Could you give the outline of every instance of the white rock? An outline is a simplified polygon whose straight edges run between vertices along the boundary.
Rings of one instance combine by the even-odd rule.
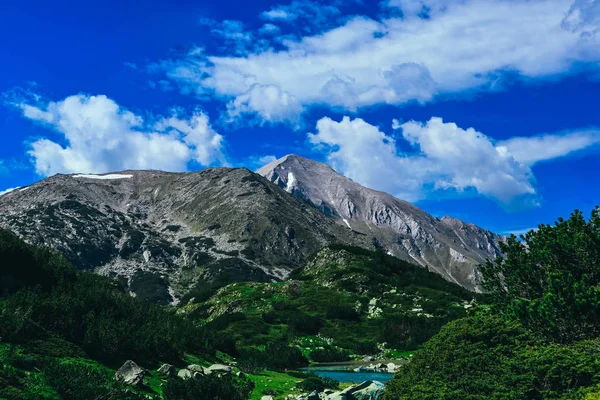
[[[140,367],[134,362],[132,360],[128,360],[116,371],[115,376],[115,380],[121,381],[128,385],[139,385],[143,383],[143,379],[146,374],[146,370]]]
[[[185,380],[186,379],[188,379],[192,377],[192,372],[186,369],[181,369],[177,374],[178,377]]]

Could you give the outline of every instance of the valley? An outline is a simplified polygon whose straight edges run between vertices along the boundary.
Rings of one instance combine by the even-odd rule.
[[[598,209],[588,223],[580,213],[520,239],[501,237],[455,219],[437,219],[390,196],[361,188],[330,170],[326,171],[341,199],[354,205],[350,216],[317,199],[307,167],[323,175],[324,166],[292,155],[268,167],[267,178],[244,169],[210,169],[195,173],[174,174],[157,171],[127,171],[105,175],[58,175],[0,197],[0,399],[116,399],[193,400],[197,399],[318,400],[481,398],[481,393],[506,393],[505,398],[590,398],[600,380],[600,369],[591,361],[597,352],[595,310],[582,312],[569,296],[578,296],[556,282],[542,290],[557,290],[563,297],[522,300],[523,293],[539,294],[539,286],[529,282],[532,272],[522,271],[523,260],[548,265],[547,254],[583,254],[558,261],[585,271],[596,261]],[[420,256],[400,251],[401,236],[420,246]],[[563,279],[574,287],[587,287],[588,274],[579,281],[567,274]],[[568,317],[549,322],[546,310],[563,310]],[[576,304],[595,301],[592,288]],[[568,333],[575,323],[587,331],[579,336]],[[457,251],[461,248],[461,262],[443,256]],[[294,179],[282,180],[281,170],[293,170]],[[445,382],[443,386],[432,386],[429,380]],[[554,275],[537,275],[538,282]],[[551,368],[564,368],[557,376]]]

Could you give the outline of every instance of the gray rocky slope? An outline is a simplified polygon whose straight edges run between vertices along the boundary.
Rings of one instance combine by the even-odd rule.
[[[372,238],[375,245],[384,249],[389,253],[402,259],[414,262],[435,271],[449,280],[472,290],[480,291],[481,277],[477,267],[487,259],[492,259],[500,255],[499,242],[506,240],[505,238],[476,226],[451,217],[436,218],[413,205],[388,194],[364,187],[336,172],[326,164],[294,155],[288,155],[261,168],[257,172],[289,193],[310,203],[325,215],[337,221],[351,231],[358,232]]]
[[[10,229],[31,243],[48,245],[58,250],[77,267],[116,277],[134,294],[164,304],[172,303],[197,285],[209,285],[242,280],[267,281],[284,279],[291,270],[301,265],[312,254],[324,246],[333,242],[373,248],[371,238],[350,230],[324,215],[307,203],[287,193],[261,176],[246,169],[218,168],[189,173],[171,173],[156,171],[132,171],[103,175],[56,175],[24,188],[18,189],[0,197],[0,227]]]

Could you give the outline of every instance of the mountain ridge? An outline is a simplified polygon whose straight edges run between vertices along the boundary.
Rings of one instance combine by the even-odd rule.
[[[481,278],[477,266],[489,258],[495,258],[501,254],[499,243],[505,241],[505,238],[472,224],[450,217],[436,218],[410,203],[383,192],[367,188],[338,173],[328,165],[296,155],[290,154],[272,162],[256,171],[288,192],[313,204],[319,211],[351,229],[366,234],[373,235],[376,245],[385,249],[388,253],[436,271],[447,279],[472,290],[481,291]]]
[[[243,280],[263,281],[282,280],[312,254],[327,244],[338,242],[372,248],[365,237],[343,228],[302,201],[289,195],[260,176],[246,169],[213,168],[191,173],[174,173],[158,171],[130,171],[100,175],[56,175],[0,197],[0,226],[10,229],[31,243],[47,245],[56,249],[80,269],[92,269],[104,275],[114,276],[126,282],[134,293],[164,304],[170,303],[198,284],[210,285]]]

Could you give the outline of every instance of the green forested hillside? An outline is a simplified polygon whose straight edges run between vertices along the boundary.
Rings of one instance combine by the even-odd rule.
[[[132,359],[149,369],[156,369],[162,361],[184,366],[191,356],[194,360],[213,359],[218,341],[204,329],[158,306],[133,298],[109,279],[86,273],[76,273],[63,258],[46,249],[29,246],[9,232],[0,229],[0,399],[138,399],[143,395],[156,396],[171,393],[166,399],[187,399],[180,388],[181,382],[173,380],[160,387],[150,376],[146,385],[135,391],[124,392],[124,386],[114,380],[114,372],[125,360]],[[236,390],[238,398],[246,398],[251,388],[250,382],[242,381],[238,384],[207,378],[204,382],[197,381],[198,389],[210,384],[215,398],[229,399]],[[186,383],[188,391],[193,391],[194,382]]]
[[[282,398],[287,394],[337,388],[339,383],[290,370],[313,362],[343,361],[370,355],[380,359],[405,355],[407,351],[418,350],[386,386],[384,399],[583,399],[600,399],[600,211],[596,208],[588,221],[579,211],[552,226],[543,225],[519,239],[513,236],[504,247],[505,256],[482,267],[487,293],[484,297],[470,293],[423,269],[378,252],[340,246],[327,247],[284,282],[260,283],[233,283],[220,288],[200,286],[193,290],[178,310],[160,307],[132,297],[113,280],[74,270],[64,259],[49,250],[27,245],[7,230],[0,233],[0,399],[134,399],[149,398],[169,400],[205,399],[260,399],[264,394]],[[220,360],[235,366],[231,374],[201,375],[193,379],[161,378],[156,371],[162,363],[172,363],[177,371],[193,363],[199,368]],[[114,378],[115,370],[130,358],[149,370],[142,385],[126,387]]]
[[[588,222],[577,210],[568,220],[561,219],[554,225],[541,225],[537,231],[531,231],[520,240],[512,235],[504,249],[506,258],[490,262],[482,269],[493,304],[491,309],[481,311],[470,317],[450,322],[417,353],[411,363],[398,373],[387,386],[385,399],[600,399],[600,226],[600,211],[596,208]]]
[[[237,283],[226,286],[210,296],[200,288],[190,294],[180,312],[198,320],[207,320],[207,329],[220,331],[234,342],[242,353],[249,348],[266,346],[275,341],[297,346],[309,360],[317,362],[344,361],[359,355],[375,355],[383,358],[393,356],[400,352],[415,349],[436,333],[446,322],[466,316],[475,295],[422,268],[382,253],[344,246],[332,246],[322,250],[304,267],[294,271],[288,281],[271,283]]]

